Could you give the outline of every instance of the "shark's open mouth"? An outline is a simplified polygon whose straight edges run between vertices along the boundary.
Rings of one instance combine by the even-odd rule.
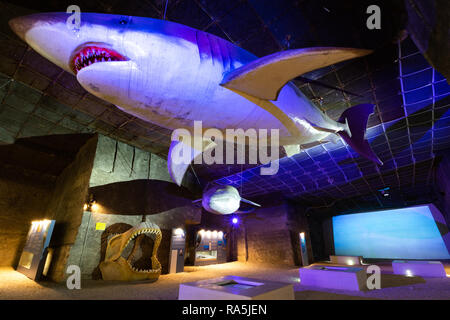
[[[124,61],[128,60],[128,59],[116,51],[112,49],[102,45],[96,44],[90,44],[84,46],[74,54],[72,61],[72,69],[76,75],[81,69],[82,69],[94,63],[102,62],[115,61]]]
[[[140,262],[135,252],[140,251],[138,247],[141,247],[142,242],[144,242],[147,237],[143,235],[148,235],[156,240],[160,231],[155,228],[141,228],[143,229],[138,229],[133,233],[131,235],[125,245],[124,250],[133,242],[133,246],[129,255],[126,260],[130,269],[137,273],[157,273],[161,271],[155,268],[154,270],[152,267],[152,261],[146,261],[136,264],[136,262]]]
[[[104,280],[124,280],[129,281],[151,279],[156,280],[159,276],[161,272],[161,265],[157,258],[157,250],[161,241],[162,235],[160,228],[156,225],[150,222],[143,222],[123,233],[113,236],[108,242],[106,250],[105,259],[99,266]],[[154,240],[151,249],[146,242],[148,237]],[[145,250],[146,246],[151,251]],[[132,243],[132,249],[128,246]],[[124,253],[127,257],[122,257]]]

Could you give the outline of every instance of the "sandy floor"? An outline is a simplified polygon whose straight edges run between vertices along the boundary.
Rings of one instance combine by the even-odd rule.
[[[81,290],[68,290],[65,285],[48,282],[36,283],[11,268],[0,268],[0,299],[177,299],[179,283],[188,282],[228,275],[233,275],[284,282],[294,284],[295,295],[296,299],[432,299],[450,299],[450,278],[441,279],[436,278],[407,277],[394,275],[388,265],[382,266],[382,289],[358,292],[339,290],[327,290],[303,286],[299,283],[298,268],[291,268],[234,262],[224,264],[200,267],[186,267],[185,272],[176,274],[162,275],[156,283],[142,282],[131,283],[82,280]],[[450,268],[447,268],[447,273],[450,273]]]

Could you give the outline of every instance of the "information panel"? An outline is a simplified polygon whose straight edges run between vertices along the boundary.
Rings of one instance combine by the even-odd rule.
[[[44,268],[47,256],[47,250],[53,230],[55,222],[55,220],[43,220],[41,221],[33,221],[28,233],[26,243],[21,255],[17,269],[17,271],[21,272],[31,279],[37,281],[41,278]]]

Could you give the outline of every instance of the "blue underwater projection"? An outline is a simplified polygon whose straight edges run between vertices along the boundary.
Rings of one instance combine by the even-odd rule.
[[[450,259],[450,255],[438,226],[440,222],[436,221],[431,210],[436,214],[440,214],[435,208],[428,205],[419,206],[399,209],[344,215],[333,217],[333,230],[335,250],[335,255],[347,255],[362,256],[366,258],[409,259]]]

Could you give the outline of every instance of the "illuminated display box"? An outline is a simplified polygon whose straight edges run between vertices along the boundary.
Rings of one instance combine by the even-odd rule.
[[[299,268],[300,283],[301,285],[318,287],[322,288],[359,291],[364,289],[366,287],[367,277],[366,271],[362,268],[352,267],[320,266],[310,266],[310,267]]]
[[[203,230],[203,229],[197,232],[195,250],[195,258],[194,265],[199,266],[226,262],[226,242],[224,238],[224,233],[221,231],[213,230]]]
[[[24,274],[31,279],[36,281],[40,280],[41,276],[46,274],[50,263],[51,257],[48,253],[48,247],[55,223],[55,220],[43,220],[41,221],[33,221],[28,233],[26,243],[21,255],[17,268],[18,271]]]
[[[340,256],[330,255],[330,259],[331,263],[337,264],[354,265],[361,265],[362,257],[360,256]]]
[[[442,263],[438,261],[413,261],[397,260],[393,260],[392,265],[394,274],[404,275],[412,277],[412,276],[435,277],[446,277],[445,269]]]
[[[294,292],[292,284],[283,283],[263,280],[246,278],[235,276],[226,276],[218,278],[204,280],[193,282],[180,284],[179,289],[179,300],[294,300]]]

